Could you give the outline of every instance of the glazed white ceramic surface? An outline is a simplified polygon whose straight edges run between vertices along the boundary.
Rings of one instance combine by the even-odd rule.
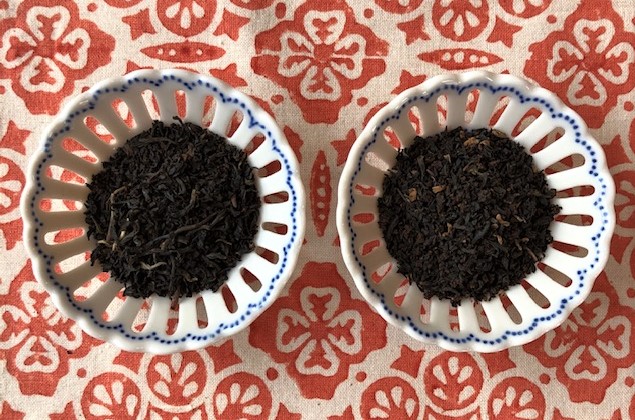
[[[275,121],[250,98],[215,78],[180,70],[141,70],[103,81],[74,99],[59,114],[43,135],[41,146],[31,161],[26,188],[22,198],[25,243],[32,259],[35,276],[50,294],[54,303],[64,315],[77,321],[85,332],[127,350],[162,354],[200,348],[243,329],[273,302],[292,273],[304,235],[304,193],[295,156]],[[234,113],[242,114],[242,120],[228,141],[243,150],[257,135],[265,139],[247,158],[254,168],[262,168],[277,160],[282,168],[269,176],[257,175],[257,185],[261,197],[282,192],[287,194],[287,201],[262,204],[260,227],[255,239],[256,246],[277,253],[277,262],[271,262],[255,252],[247,254],[230,273],[226,285],[235,299],[235,305],[226,304],[221,292],[204,291],[197,295],[179,300],[178,311],[170,309],[172,300],[154,295],[145,300],[121,296],[122,285],[110,277],[105,282],[96,278],[103,271],[98,265],[92,266],[85,256],[94,246],[93,240],[87,240],[83,209],[72,211],[57,202],[63,199],[83,203],[89,191],[84,182],[76,183],[57,175],[61,169],[71,171],[88,180],[101,169],[101,163],[129,138],[149,128],[154,117],[171,124],[178,113],[177,90],[185,105],[184,121],[200,124],[211,121],[210,130],[225,137]],[[52,232],[83,228],[85,234],[65,242],[55,243],[50,239]],[[97,161],[85,158],[88,153],[69,152],[63,141],[71,137],[92,153]],[[251,287],[241,274],[243,268],[255,275],[261,285]],[[100,131],[112,134],[114,141],[109,144],[99,137]],[[101,123],[97,128],[88,126],[85,117],[94,117]],[[271,223],[287,226],[277,232],[266,228]],[[205,104],[214,103],[215,109],[205,115]],[[118,111],[123,107],[128,109],[123,117]]]
[[[553,93],[510,75],[497,75],[482,71],[433,77],[420,85],[402,92],[372,118],[352,147],[340,180],[338,194],[337,223],[344,260],[359,290],[371,305],[389,322],[415,338],[454,351],[492,352],[529,342],[561,324],[572,310],[586,298],[609,256],[609,243],[614,227],[614,185],[601,147],[591,136],[580,116],[563,104]],[[407,147],[417,134],[425,136],[460,126],[470,129],[489,128],[491,117],[500,106],[499,101],[506,96],[508,104],[492,128],[501,131],[524,147],[533,157],[536,166],[542,170],[572,155],[584,162],[579,166],[546,175],[550,186],[559,191],[581,186],[593,186],[593,194],[584,196],[580,193],[553,199],[562,209],[560,215],[590,215],[593,223],[583,226],[554,220],[550,228],[555,241],[582,247],[588,251],[587,256],[573,255],[550,246],[541,262],[570,278],[569,286],[550,270],[537,270],[525,280],[542,295],[519,284],[486,303],[465,299],[453,310],[448,300],[425,299],[416,285],[410,285],[397,271],[396,261],[388,253],[377,220],[377,199],[380,195],[385,171],[394,164],[397,151],[386,139],[396,136],[400,148]],[[533,146],[559,126],[564,135],[540,150],[531,152]],[[379,239],[379,245],[366,255],[361,251],[364,245]],[[466,111],[476,89],[479,95],[473,112]],[[524,119],[533,107],[539,114],[533,121]],[[522,132],[512,135],[520,121]],[[373,216],[356,219],[356,215]],[[448,112],[440,112],[438,106]]]

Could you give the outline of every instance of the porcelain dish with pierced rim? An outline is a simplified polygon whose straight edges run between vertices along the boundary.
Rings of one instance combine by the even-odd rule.
[[[386,320],[416,339],[454,351],[492,352],[527,343],[560,325],[587,296],[608,258],[610,241],[615,223],[613,204],[615,191],[602,148],[589,132],[579,115],[564,105],[553,93],[514,76],[475,71],[461,74],[437,76],[401,93],[371,119],[351,148],[338,187],[337,225],[344,261],[362,295]],[[378,223],[377,204],[385,172],[394,164],[398,149],[407,147],[417,134],[424,137],[460,126],[470,129],[489,128],[498,130],[523,146],[532,157],[536,166],[545,172],[548,184],[558,192],[553,201],[563,208],[549,227],[554,239],[535,272],[490,301],[477,302],[466,298],[454,309],[449,300],[425,299],[418,288],[397,272],[397,263],[388,252]]]
[[[201,348],[246,327],[275,300],[292,273],[304,236],[304,194],[296,158],[283,133],[270,115],[250,98],[215,78],[180,70],[141,70],[103,81],[73,99],[57,116],[43,134],[40,147],[30,161],[27,184],[21,202],[26,247],[33,262],[34,274],[50,295],[54,304],[64,315],[75,320],[86,333],[126,350],[163,354]],[[254,240],[257,249],[245,255],[231,271],[224,286],[216,292],[207,291],[179,300],[178,307],[172,307],[170,298],[153,295],[146,299],[123,297],[123,285],[110,277],[97,264],[91,265],[89,255],[95,244],[86,237],[83,203],[89,193],[86,184],[118,147],[131,137],[149,128],[155,119],[174,124],[174,116],[180,116],[182,120],[207,127],[247,153],[250,165],[255,168],[258,191],[262,199],[259,228]]]

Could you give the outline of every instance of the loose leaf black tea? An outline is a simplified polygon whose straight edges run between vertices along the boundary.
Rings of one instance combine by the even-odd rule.
[[[176,299],[209,289],[215,292],[227,279],[228,273],[246,253],[254,249],[254,237],[257,231],[261,204],[252,168],[248,163],[246,154],[223,138],[197,125],[181,122],[170,125],[155,121],[150,129],[132,138],[115,152],[88,184],[90,192],[86,201],[86,221],[88,225],[88,237],[96,238],[97,244],[91,255],[92,263],[98,261],[114,278],[125,285],[124,295],[145,298],[154,293]]]
[[[509,139],[501,132],[482,129],[469,132],[458,128],[425,138],[417,137],[411,146],[399,151],[395,165],[387,173],[383,182],[383,195],[378,199],[379,223],[389,252],[398,263],[398,271],[418,286],[426,298],[450,299],[454,306],[464,298],[488,300],[512,286],[520,283],[525,276],[535,271],[537,261],[543,258],[548,245],[553,241],[548,227],[560,208],[550,202],[556,191],[549,188],[543,172],[535,170],[532,157],[526,153],[521,145]]]

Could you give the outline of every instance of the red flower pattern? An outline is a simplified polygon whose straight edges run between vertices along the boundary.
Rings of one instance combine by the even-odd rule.
[[[165,403],[175,405],[185,405],[197,397],[202,393],[205,386],[205,376],[200,373],[205,371],[204,362],[201,356],[196,353],[186,353],[187,357],[180,353],[167,356],[157,356],[152,359],[148,367],[148,384],[152,393]]]
[[[288,89],[292,99],[298,104],[306,121],[313,123],[321,122],[332,123],[336,121],[341,108],[351,102],[353,90],[359,89],[366,85],[370,79],[384,72],[386,67],[385,58],[388,52],[387,43],[379,38],[367,27],[357,23],[352,10],[343,0],[328,2],[310,0],[297,9],[293,21],[282,21],[272,29],[255,36],[256,55],[252,60],[252,68],[256,73],[267,77],[279,85]]]
[[[268,418],[271,411],[272,403],[272,398],[271,393],[263,381],[259,378],[253,375],[245,373],[237,373],[226,378],[220,382],[214,394],[213,401],[213,410],[215,418],[240,418],[249,420],[254,419]]]
[[[99,29],[95,23],[80,19],[78,8],[75,3],[68,0],[31,0],[20,3],[16,11],[16,17],[10,18],[0,21],[0,25],[3,29],[0,35],[0,79],[10,79],[15,93],[22,98],[28,110],[34,114],[53,114],[58,111],[61,100],[72,93],[75,86],[75,80],[82,79],[110,61],[110,55],[114,49],[115,40],[112,36]]]
[[[464,353],[458,354],[444,352],[429,363],[424,374],[424,385],[431,402],[443,410],[465,409],[475,402],[484,383],[483,373],[473,357]]]
[[[70,360],[83,357],[87,354],[94,341],[83,333],[75,322],[66,318],[56,309],[49,296],[34,279],[29,262],[11,283],[8,295],[0,295],[0,359],[7,360],[7,372],[18,379],[21,392],[27,395],[53,395],[60,379],[68,373]]]
[[[555,92],[569,105],[579,112],[591,128],[598,128],[603,123],[607,114],[616,104],[619,96],[631,92],[635,83],[635,34],[625,30],[622,18],[610,7],[606,7],[601,3],[586,0],[566,20],[563,30],[552,33],[545,39],[529,47],[532,54],[525,66],[525,73],[539,82],[542,86]]]
[[[419,400],[413,387],[406,381],[397,377],[388,377],[371,384],[362,395],[362,402],[361,411],[363,419],[383,419],[388,418],[411,419],[415,419],[419,417]]]
[[[488,404],[488,415],[490,418],[513,419],[541,419],[546,408],[545,398],[540,388],[526,379],[517,377],[513,377],[506,379],[497,385],[492,391]]]
[[[436,27],[443,36],[450,39],[458,41],[464,41],[473,39],[481,33],[488,23],[489,19],[489,6],[487,0],[444,0],[435,2],[432,10],[433,16],[433,21]]]
[[[500,42],[508,47],[512,47],[514,34],[521,30],[522,26],[511,24],[503,17],[490,13],[490,0],[445,0],[434,2],[432,8],[432,20],[435,28],[442,37],[454,41],[469,41],[483,36],[487,42],[493,44]],[[425,49],[417,56],[424,61],[434,63],[443,69],[454,70],[466,70],[475,68],[492,66],[503,61],[502,57],[492,52],[489,48],[483,49],[470,48],[456,45],[449,48]],[[418,38],[429,39],[430,35],[422,34],[422,22],[416,20],[402,23],[397,26],[406,33],[407,44]],[[536,0],[529,0],[529,6],[523,4],[523,0],[513,0],[513,5],[508,4],[507,0],[501,0],[501,5],[505,7],[522,8],[521,15],[525,13],[539,14],[541,10],[533,6]]]
[[[393,0],[355,1],[193,0],[114,0],[83,2],[40,0],[0,1],[0,302],[1,418],[115,418],[174,419],[243,418],[292,419],[312,417],[339,419],[367,418],[484,419],[545,418],[574,419],[590,411],[599,419],[635,418],[634,338],[635,276],[635,171],[635,106],[629,94],[635,84],[631,13],[622,2],[556,2],[552,0]],[[103,78],[139,68],[175,66],[213,75],[251,94],[266,111],[275,115],[301,162],[308,202],[305,256],[286,292],[249,330],[200,351],[164,356],[129,353],[81,334],[77,324],[60,316],[41,286],[35,283],[23,249],[19,199],[26,180],[26,159],[36,148],[41,129],[71,96]],[[618,224],[607,269],[584,304],[561,327],[526,346],[495,354],[455,354],[415,342],[382,321],[360,297],[341,262],[335,228],[334,190],[349,149],[365,123],[391,96],[445,70],[460,71],[476,68],[525,75],[552,90],[582,115],[604,146],[617,186],[616,209]],[[74,208],[75,202],[46,202],[47,210]],[[53,176],[78,182],[75,174],[55,168]],[[86,124],[108,141],[108,133],[93,119]],[[128,123],[132,120],[124,106],[113,104]],[[86,158],[90,154],[75,144],[72,152]],[[182,95],[176,101],[180,112],[187,108]],[[64,240],[77,232],[62,232],[54,240]]]
[[[288,296],[279,298],[270,309],[257,319],[250,331],[249,340],[252,345],[266,351],[276,362],[285,364],[287,371],[307,398],[329,398],[333,396],[336,387],[347,377],[350,366],[363,361],[370,352],[386,344],[385,324],[364,302],[351,298],[350,293],[334,264],[307,263],[300,277],[293,282]],[[271,331],[272,324],[276,330]]]
[[[93,378],[88,384],[84,390],[81,401],[82,412],[86,418],[97,419],[107,419],[138,418],[141,408],[141,393],[138,387],[132,379],[121,373],[110,373],[100,375]]]
[[[197,34],[206,29],[210,24],[216,10],[216,1],[192,0],[159,0],[157,3],[157,10],[160,21],[166,28],[175,34],[185,36]]]
[[[156,8],[144,9],[135,14],[124,17],[123,22],[130,26],[131,36],[133,40],[144,34],[153,34],[157,33],[150,17],[150,12],[155,13],[161,25],[170,32],[179,36],[190,37],[203,33],[212,26],[214,35],[227,35],[233,40],[237,40],[239,31],[250,19],[232,12],[232,7],[223,7],[223,2],[198,0],[158,0]],[[210,60],[217,58],[219,47],[204,43],[201,52],[184,60],[178,60],[178,52],[170,52],[170,47],[161,48],[165,45],[154,45],[145,48],[151,52],[160,48],[165,51],[164,59],[175,62],[186,62]],[[274,0],[230,0],[234,5],[239,7],[242,14],[249,11],[263,9],[269,7]],[[110,0],[110,4],[116,7],[127,8],[132,6],[136,0]],[[172,50],[181,49],[180,43],[168,43],[173,45]],[[210,51],[214,52],[210,57],[206,54]],[[214,20],[221,21],[213,25]],[[193,53],[199,51],[194,48]]]
[[[556,368],[557,379],[565,385],[572,401],[578,402],[587,401],[599,403],[603,400],[608,387],[615,382],[619,370],[631,368],[635,362],[635,337],[633,323],[635,312],[632,307],[622,306],[613,287],[603,273],[597,280],[593,291],[583,304],[576,308],[568,319],[558,328],[549,332],[534,342],[524,346],[527,352],[535,355],[545,367]]]

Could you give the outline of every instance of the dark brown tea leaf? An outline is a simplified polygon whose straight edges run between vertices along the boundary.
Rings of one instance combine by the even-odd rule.
[[[522,146],[508,139],[503,133],[484,129],[466,132],[462,127],[425,138],[417,137],[411,146],[399,152],[394,167],[389,170],[383,181],[383,195],[378,199],[379,221],[388,250],[398,263],[398,271],[418,286],[426,298],[434,296],[443,299],[450,299],[455,306],[464,298],[488,300],[512,286],[520,283],[525,276],[535,271],[535,263],[543,258],[548,245],[553,241],[548,227],[560,208],[550,202],[556,191],[549,188],[543,172],[534,170],[532,157],[525,152]]]
[[[227,280],[228,273],[238,262],[244,254],[254,249],[254,237],[257,231],[261,203],[255,181],[253,168],[248,164],[247,155],[221,137],[197,125],[180,122],[170,125],[155,121],[150,129],[128,140],[103,166],[103,170],[94,176],[88,185],[90,192],[86,201],[86,221],[88,225],[88,236],[96,238],[97,244],[91,255],[91,262],[97,261],[117,280],[125,285],[124,295],[145,298],[154,293],[176,299],[209,289],[215,291]]]

